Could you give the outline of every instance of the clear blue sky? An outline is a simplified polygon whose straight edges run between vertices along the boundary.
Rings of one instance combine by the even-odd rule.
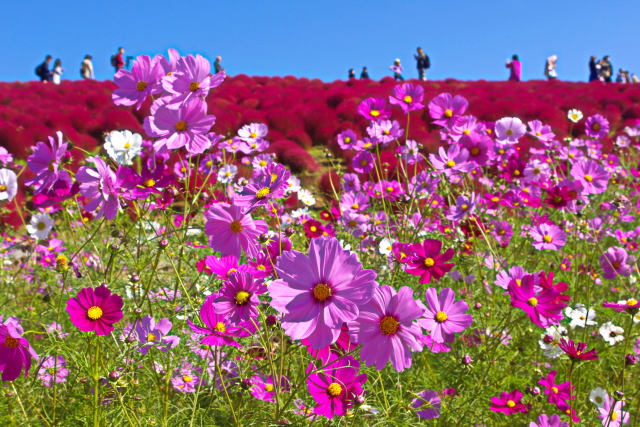
[[[505,59],[517,52],[522,59],[524,79],[541,79],[546,56],[557,53],[559,77],[566,80],[584,80],[588,76],[587,63],[590,55],[611,55],[616,72],[621,67],[640,75],[640,26],[637,21],[640,11],[640,2],[633,0],[596,1],[592,0],[508,0],[488,1],[466,0],[339,0],[256,1],[252,0],[172,0],[67,0],[2,0],[0,11],[4,16],[0,32],[0,81],[34,80],[34,69],[47,53],[62,60],[66,78],[78,78],[80,62],[85,54],[92,54],[98,80],[112,78],[109,56],[122,44],[128,55],[166,53],[166,48],[175,47],[183,54],[199,52],[210,59],[221,54],[224,66],[230,74],[315,76],[328,81],[345,78],[348,68],[354,67],[359,75],[362,65],[367,65],[373,78],[389,75],[389,67],[396,57],[401,59],[407,77],[417,77],[413,55],[417,46],[422,46],[431,59],[432,67],[428,75],[430,79],[501,80],[506,78]]]

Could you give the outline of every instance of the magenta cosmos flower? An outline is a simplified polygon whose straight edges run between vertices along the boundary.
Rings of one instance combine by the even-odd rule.
[[[469,153],[466,148],[462,148],[459,144],[451,144],[445,152],[444,147],[440,147],[437,155],[433,153],[429,154],[429,159],[435,170],[444,173],[447,177],[461,173],[465,173],[469,172],[475,168],[475,163],[468,161]]]
[[[450,127],[456,123],[458,118],[463,115],[468,105],[468,101],[463,97],[457,94],[454,98],[450,93],[442,93],[431,100],[428,106],[430,114],[433,119],[435,124],[445,127]]]
[[[19,325],[13,324],[11,321],[6,323],[0,323],[0,370],[2,373],[1,381],[13,381],[19,376],[24,366],[24,373],[25,379],[28,374],[31,366],[32,358],[38,360],[38,356],[26,339],[21,336],[22,331]],[[2,316],[0,316],[0,322],[2,321]]]
[[[239,206],[222,203],[217,203],[208,209],[204,215],[206,220],[205,227],[205,233],[210,236],[209,241],[210,247],[217,251],[221,252],[222,257],[232,255],[240,259],[243,250],[250,257],[256,257],[260,251],[260,244],[257,238],[268,231],[268,226],[263,220],[253,220],[251,216],[243,213],[243,208]]]
[[[94,164],[95,169],[84,166],[80,168],[76,174],[76,179],[80,184],[80,193],[85,197],[91,200],[83,207],[90,212],[100,208],[96,216],[97,219],[103,216],[110,220],[116,217],[119,207],[118,194],[116,182],[116,176],[113,170],[108,167],[103,160],[98,157],[91,157],[86,159]]]
[[[415,85],[408,83],[404,83],[396,86],[393,89],[392,94],[389,98],[389,102],[393,105],[398,105],[406,115],[408,112],[423,109],[425,107],[422,103],[424,96],[424,89],[419,85]]]
[[[353,407],[355,398],[363,394],[362,386],[367,380],[367,374],[359,374],[359,363],[350,356],[341,358],[336,360],[335,355],[332,355],[332,359],[328,363],[320,372],[311,374],[306,382],[310,393],[317,404],[314,408],[315,413],[326,417],[330,419],[336,416],[346,416],[347,410]],[[312,362],[309,367],[310,372],[314,367]]]
[[[529,427],[569,427],[568,423],[561,421],[560,415],[554,414],[550,417],[546,414],[542,414],[537,418],[537,422],[530,422]]]
[[[343,249],[336,238],[324,236],[311,240],[308,256],[294,250],[283,252],[278,259],[275,269],[280,279],[272,282],[269,286],[269,292],[272,299],[271,306],[284,315],[281,322],[284,329],[289,336],[296,340],[308,339],[313,348],[319,350],[333,343],[338,339],[343,323],[355,320],[360,313],[360,308],[371,299],[376,285],[376,273],[372,270],[364,270],[356,255]]]
[[[612,308],[616,311],[622,312],[626,312],[633,315],[637,313],[640,308],[640,301],[634,298],[630,298],[625,300],[621,300],[616,303],[614,302],[604,302],[603,306],[607,308]]]
[[[450,248],[441,254],[442,246],[442,242],[436,239],[427,239],[421,244],[415,244],[411,246],[413,253],[409,255],[408,267],[405,272],[420,277],[419,282],[423,284],[431,283],[433,278],[436,282],[453,268],[454,263],[445,262],[451,260],[455,253],[454,249]]]
[[[191,98],[203,98],[207,96],[210,90],[218,86],[222,83],[226,76],[224,72],[217,73],[211,76],[211,69],[210,62],[205,58],[198,54],[196,56],[190,55],[178,59],[175,71],[171,75],[167,76],[162,79],[162,88],[171,94],[176,95],[170,102],[174,108],[180,108],[177,104],[185,101]]]
[[[359,104],[358,109],[358,113],[364,117],[371,120],[386,119],[391,118],[391,111],[384,98],[376,98],[370,97],[365,99]]]
[[[56,132],[57,140],[49,136],[49,144],[40,141],[36,143],[33,153],[27,158],[27,164],[29,168],[36,176],[32,179],[25,182],[26,185],[31,186],[40,183],[38,187],[34,189],[34,193],[46,192],[52,188],[59,179],[70,180],[68,172],[60,168],[60,165],[67,152],[68,143],[63,141],[63,135],[61,131]]]
[[[525,413],[528,412],[528,408],[521,401],[523,395],[519,390],[515,390],[510,393],[506,392],[501,393],[500,397],[495,396],[491,398],[491,404],[490,409],[494,412],[501,412],[510,415],[519,412]]]
[[[570,175],[582,185],[582,195],[600,194],[606,191],[610,174],[598,162],[591,160],[577,162],[572,166]]]
[[[418,394],[419,398],[413,399],[412,404],[413,409],[421,409],[417,412],[418,418],[429,419],[438,418],[440,414],[441,403],[441,399],[435,391],[425,390]]]
[[[525,275],[519,283],[514,279],[509,284],[508,290],[511,296],[511,305],[524,311],[533,323],[542,328],[546,328],[554,324],[558,324],[563,318],[562,310],[565,305],[558,298],[561,294],[553,288],[543,289],[536,293],[535,290],[535,277],[532,275]]]
[[[601,255],[600,260],[600,266],[603,272],[603,276],[605,279],[612,280],[618,275],[625,276],[631,275],[632,267],[627,263],[628,259],[628,255],[625,249],[621,247],[609,247],[606,252]]]
[[[227,345],[237,347],[243,347],[234,339],[238,337],[247,337],[256,331],[256,327],[253,322],[241,322],[237,325],[231,325],[225,316],[216,314],[214,308],[214,301],[218,296],[215,292],[207,297],[200,310],[200,319],[205,327],[198,326],[187,320],[190,327],[194,332],[201,335],[206,335],[200,340],[200,344],[212,346],[222,346]]]
[[[411,350],[422,351],[423,346],[422,331],[416,320],[423,316],[424,307],[413,299],[413,291],[407,286],[403,287],[397,292],[390,285],[376,288],[373,298],[367,304],[360,306],[360,313],[358,318],[348,323],[350,335],[355,344],[363,344],[359,356],[368,366],[375,365],[376,369],[382,370],[390,360],[393,368],[400,372],[412,366]]]
[[[113,101],[117,105],[129,106],[136,105],[136,109],[140,108],[142,104],[149,96],[159,94],[163,91],[160,85],[160,79],[163,75],[163,69],[160,63],[145,55],[139,55],[133,63],[131,71],[121,68],[114,77],[114,81],[118,88],[113,92],[112,97]]]
[[[69,314],[71,322],[81,331],[86,332],[95,331],[96,335],[109,335],[114,329],[113,325],[122,319],[123,315],[122,309],[123,301],[121,297],[115,294],[112,295],[110,290],[103,285],[96,288],[82,288],[75,298],[72,298],[67,301],[67,311]]]
[[[546,377],[542,377],[538,384],[546,388],[542,391],[548,396],[548,402],[560,406],[568,406],[566,402],[570,397],[570,390],[571,386],[569,381],[562,383],[555,383],[555,379],[557,372],[553,369]],[[575,395],[573,395],[571,399],[575,399]]]
[[[178,108],[161,100],[156,101],[156,108],[152,107],[152,115],[145,118],[143,128],[148,135],[159,139],[154,142],[154,149],[160,152],[185,147],[190,154],[200,154],[211,146],[211,142],[207,136],[216,120],[214,115],[207,115],[207,105],[201,98],[192,98],[181,104]]]
[[[468,309],[468,305],[464,300],[455,301],[455,294],[453,290],[449,288],[442,289],[439,296],[436,288],[428,288],[425,295],[427,309],[424,314],[424,318],[418,320],[418,324],[426,330],[430,332],[430,336],[437,343],[451,342],[455,333],[463,331],[471,325],[473,318],[471,314],[465,314]]]
[[[255,281],[252,274],[245,272],[236,272],[231,274],[223,286],[214,302],[214,311],[218,314],[223,315],[232,325],[237,325],[243,322],[251,322],[251,319],[257,318],[258,312],[257,307],[260,303],[258,295],[265,293],[267,290],[263,284]]]
[[[504,143],[514,144],[517,143],[518,139],[526,133],[526,127],[520,119],[515,117],[506,117],[499,120],[495,123],[495,129],[497,140]]]
[[[609,121],[603,116],[599,114],[588,117],[585,123],[585,131],[587,135],[593,138],[599,139],[605,137],[609,131]]]
[[[358,173],[366,174],[373,170],[375,164],[375,160],[373,155],[368,151],[361,151],[352,158],[352,166],[354,171]]]
[[[529,232],[530,237],[534,240],[532,245],[539,250],[557,250],[565,246],[566,240],[566,234],[562,229],[554,224],[543,223],[531,228]]]

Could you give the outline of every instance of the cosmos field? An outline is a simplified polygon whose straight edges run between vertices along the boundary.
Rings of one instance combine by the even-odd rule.
[[[546,82],[432,82],[356,81],[324,83],[319,80],[213,75],[208,59],[170,51],[169,56],[137,57],[131,71],[119,70],[114,82],[0,83],[0,213],[2,219],[0,317],[0,420],[7,425],[415,425],[635,425],[638,421],[639,298],[638,281],[640,90],[635,85]]]

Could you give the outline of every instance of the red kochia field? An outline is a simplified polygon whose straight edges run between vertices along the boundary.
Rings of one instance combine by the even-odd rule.
[[[335,134],[344,129],[365,129],[366,121],[356,113],[358,104],[368,96],[388,96],[395,83],[390,77],[379,81],[338,81],[327,83],[314,79],[287,77],[253,77],[239,75],[229,78],[208,97],[209,111],[217,117],[213,130],[224,135],[231,135],[244,124],[252,122],[265,122],[269,127],[270,150],[278,154],[281,161],[296,170],[318,168],[313,158],[306,151],[313,145],[327,145],[339,155],[340,150],[335,142]],[[102,132],[125,128],[142,133],[141,122],[149,113],[149,101],[139,110],[115,106],[110,98],[115,86],[111,81],[64,81],[59,86],[37,82],[17,83],[0,83],[0,143],[18,158],[25,158],[28,147],[60,130],[73,142],[85,148],[92,148],[103,142]],[[517,116],[524,121],[537,119],[551,126],[556,133],[566,134],[570,123],[565,117],[569,108],[580,108],[586,116],[597,113],[604,114],[614,130],[640,117],[640,85],[532,81],[520,83],[446,80],[422,83],[427,101],[444,92],[463,96],[469,100],[469,112],[481,120],[491,121],[506,116]],[[440,139],[438,127],[431,124],[427,108],[411,116],[410,135],[432,152]],[[404,127],[405,121],[396,110],[397,118]],[[573,135],[581,133],[582,128],[573,129]]]

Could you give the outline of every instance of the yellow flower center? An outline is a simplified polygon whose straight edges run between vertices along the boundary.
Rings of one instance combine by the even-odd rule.
[[[585,174],[584,178],[587,182],[591,182],[593,181],[593,177],[589,174]]]
[[[181,120],[175,124],[175,129],[178,131],[185,131],[187,128],[187,124],[185,121]]]
[[[535,307],[537,306],[538,302],[538,300],[534,297],[530,297],[527,302],[530,306]]]
[[[335,397],[339,396],[342,392],[342,386],[339,384],[334,382],[329,385],[327,389],[328,393],[333,397]]]
[[[264,388],[265,388],[265,391],[270,392],[272,392],[274,390],[274,386],[271,384],[266,384]]]
[[[255,138],[257,137],[257,133],[255,132],[251,132],[249,136],[251,138]]]
[[[403,98],[403,99],[405,103],[409,104],[413,101],[411,96],[408,95]]]
[[[129,142],[127,142],[124,144],[124,148],[126,149],[129,149],[131,146]]]
[[[147,83],[144,81],[138,81],[136,87],[137,91],[141,92],[145,90],[147,87]]]
[[[447,167],[452,168],[456,165],[455,161],[452,160],[448,160],[446,163],[446,165]]]
[[[243,229],[242,225],[239,220],[235,220],[230,223],[230,230],[234,233],[238,233],[242,231]]]
[[[310,225],[310,230],[311,232],[315,232],[317,231],[317,227],[312,225],[311,227]]]
[[[627,300],[627,305],[632,306],[636,305],[639,302],[635,299],[632,298]]]
[[[398,329],[399,323],[394,317],[390,316],[384,316],[380,322],[379,326],[382,333],[386,335],[394,335]]]
[[[516,406],[516,403],[512,400],[508,400],[507,403],[507,407],[512,408]]]
[[[189,84],[189,88],[192,92],[198,90],[199,88],[199,83],[194,81]]]
[[[463,211],[469,210],[468,209],[468,205],[466,204],[462,204],[461,207]]]
[[[5,337],[4,344],[7,348],[17,348],[19,344],[19,343],[18,339],[14,338],[9,335],[8,335]]]
[[[39,222],[37,225],[37,229],[40,230],[44,230],[46,228],[46,224],[43,222]]]
[[[513,130],[511,129],[507,129],[506,134],[507,136],[511,136],[513,134]]]
[[[550,388],[552,389],[551,390],[556,394],[559,392],[558,388],[554,386]]]
[[[378,110],[371,110],[370,113],[371,116],[373,117],[377,117],[381,114],[380,113]]]
[[[470,154],[474,156],[476,156],[480,153],[480,149],[477,147],[472,147],[470,151]]]
[[[445,117],[450,118],[453,116],[453,111],[450,109],[446,109],[444,113]]]
[[[155,334],[151,333],[149,333],[147,337],[147,341],[152,341],[150,342],[156,341],[157,338]]]
[[[332,292],[330,287],[326,284],[323,283],[319,283],[314,286],[313,290],[313,294],[317,301],[324,301],[332,295]]]
[[[257,266],[256,269],[260,271],[266,271],[266,269],[265,265],[261,264]]]
[[[466,135],[470,135],[471,131],[468,129],[466,129],[462,132]]]
[[[241,305],[245,304],[248,300],[250,296],[249,292],[244,291],[239,291],[236,295],[235,297],[235,301],[237,305]]]
[[[544,242],[549,243],[553,242],[552,241],[552,237],[548,235],[544,235],[543,238]]]
[[[261,200],[265,198],[270,194],[270,189],[267,187],[263,187],[265,188],[261,188],[256,194],[256,199]]]
[[[441,323],[447,320],[448,318],[447,314],[445,312],[439,311],[441,312],[437,312],[435,317],[437,321]]]
[[[424,265],[427,267],[433,267],[435,264],[435,260],[433,258],[427,257],[424,261]]]
[[[155,186],[156,183],[155,180],[151,179],[146,179],[143,184],[148,188]]]
[[[596,131],[600,129],[600,124],[598,123],[594,123],[592,127],[594,131],[595,129]]]
[[[186,375],[182,377],[183,381],[188,383],[192,381],[193,380],[191,376],[187,375]]]
[[[211,160],[209,160],[205,163],[207,167],[211,167],[213,165],[213,161]]]
[[[218,332],[224,333],[226,329],[225,324],[222,322],[217,322],[214,329]]]
[[[92,320],[97,320],[101,318],[103,314],[103,312],[101,308],[97,306],[93,306],[88,309],[87,314],[88,318]]]
[[[6,185],[2,184],[0,186],[0,191],[4,191],[2,192],[6,191],[7,188]]]

